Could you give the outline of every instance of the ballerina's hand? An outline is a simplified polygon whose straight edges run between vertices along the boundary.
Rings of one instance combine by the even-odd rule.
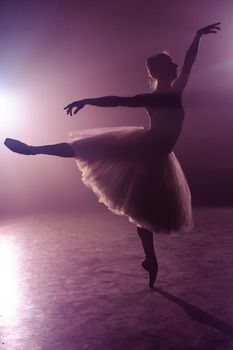
[[[81,109],[85,106],[85,101],[83,100],[78,100],[80,101],[71,102],[73,103],[69,104],[65,107],[64,106],[64,110],[66,110],[66,113],[71,116],[74,114],[75,114]],[[73,110],[74,108],[74,112]]]
[[[221,30],[220,26],[221,22],[217,22],[217,23],[212,24],[202,28],[201,29],[197,31],[197,34],[201,36],[204,35],[206,35],[212,33],[216,33],[220,30]]]

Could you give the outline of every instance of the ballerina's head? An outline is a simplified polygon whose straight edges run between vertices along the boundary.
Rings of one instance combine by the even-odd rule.
[[[150,80],[151,89],[156,90],[158,82],[171,84],[173,80],[177,79],[177,64],[174,63],[171,58],[167,53],[160,53],[153,56],[149,57],[146,62],[146,65]]]

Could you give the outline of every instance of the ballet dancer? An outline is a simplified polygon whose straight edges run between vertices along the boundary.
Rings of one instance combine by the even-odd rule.
[[[184,110],[182,106],[182,94],[186,86],[192,67],[197,55],[200,39],[205,35],[216,33],[220,30],[220,23],[218,22],[198,30],[191,45],[186,54],[180,75],[177,78],[177,65],[168,54],[159,53],[147,59],[146,65],[151,83],[152,92],[129,97],[108,96],[96,98],[89,98],[76,101],[69,104],[65,107],[67,114],[71,116],[87,105],[102,107],[115,107],[120,106],[137,108],[141,107],[145,108],[150,119],[150,129],[134,126],[83,130],[78,132],[74,139],[69,143],[63,143],[39,146],[30,146],[17,140],[6,138],[5,145],[12,151],[26,155],[35,155],[42,154],[62,157],[75,158],[78,166],[82,173],[82,178],[85,185],[92,189],[99,199],[115,214],[127,216],[131,222],[135,223],[145,254],[145,259],[142,263],[142,267],[148,272],[149,280],[149,287],[153,288],[157,276],[158,266],[153,240],[153,233],[168,233],[172,231],[189,230],[192,226],[192,212],[190,191],[185,176],[173,151],[175,145],[180,135],[184,118]]]

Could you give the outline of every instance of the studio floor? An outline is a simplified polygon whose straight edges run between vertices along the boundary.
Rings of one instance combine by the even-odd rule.
[[[154,235],[159,267],[159,274],[154,290],[149,290],[146,272],[141,268],[140,264],[144,257],[134,226],[124,218],[116,216],[106,210],[90,213],[68,212],[70,213],[42,214],[4,219],[0,221],[0,349],[7,350],[139,350],[233,350],[233,208],[194,209],[195,228],[192,232],[162,236]]]

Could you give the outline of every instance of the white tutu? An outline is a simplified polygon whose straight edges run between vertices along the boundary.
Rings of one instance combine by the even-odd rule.
[[[174,153],[165,151],[165,145],[157,141],[152,133],[141,127],[118,127],[116,128],[103,128],[78,131],[70,134],[71,144],[76,154],[76,162],[82,173],[82,179],[85,185],[90,188],[97,196],[100,202],[104,203],[115,214],[127,216],[131,222],[150,231],[159,233],[191,229],[192,223],[191,194],[185,176]]]

